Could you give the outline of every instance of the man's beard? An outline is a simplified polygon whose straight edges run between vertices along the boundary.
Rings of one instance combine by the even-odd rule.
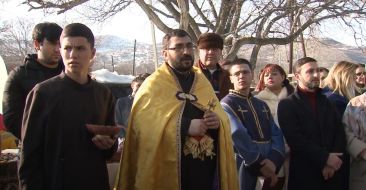
[[[319,83],[320,83],[318,79],[318,81],[314,80],[310,81],[312,82],[305,82],[304,80],[304,84],[308,89],[312,90],[316,90],[315,89],[319,88]]]
[[[61,60],[61,55],[60,58],[57,60],[55,60],[51,58],[46,59],[44,63],[44,64],[49,65],[56,65],[60,63],[62,63]]]
[[[188,55],[183,55],[183,57],[181,57],[179,61],[176,62],[172,62],[172,65],[177,71],[184,72],[190,71],[192,69],[193,63],[194,61],[192,56]],[[189,64],[186,63],[189,62]]]

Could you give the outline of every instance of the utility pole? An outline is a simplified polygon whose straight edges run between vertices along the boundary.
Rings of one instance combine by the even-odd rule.
[[[133,62],[132,75],[135,76],[135,64],[136,50],[136,38],[134,41],[134,45],[133,58]]]
[[[112,63],[112,72],[114,72],[114,60],[113,55],[111,55]]]

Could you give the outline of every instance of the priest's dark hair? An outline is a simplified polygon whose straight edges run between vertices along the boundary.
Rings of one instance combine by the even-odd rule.
[[[93,34],[90,28],[83,24],[79,23],[73,23],[66,26],[65,27],[62,33],[60,38],[71,37],[85,37],[90,44],[93,49],[95,44],[95,39]]]
[[[172,31],[166,34],[163,38],[162,45],[163,43],[163,49],[166,50],[168,48],[170,41],[171,38],[174,37],[183,37],[187,36],[191,39],[190,35],[184,30],[180,29],[173,29]]]

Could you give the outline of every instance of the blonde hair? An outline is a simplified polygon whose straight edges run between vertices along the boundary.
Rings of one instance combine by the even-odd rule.
[[[324,79],[324,84],[323,82],[322,87],[327,87],[331,89],[332,91],[341,95],[344,96],[350,100],[351,99],[355,96],[355,90],[354,92],[355,86],[355,72],[358,66],[356,64],[349,62],[345,61],[341,61],[334,65],[332,67],[329,72],[328,76]]]

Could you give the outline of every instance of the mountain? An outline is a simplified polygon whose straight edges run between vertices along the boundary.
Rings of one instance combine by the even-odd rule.
[[[338,62],[343,60],[348,61],[355,63],[361,63],[366,64],[366,57],[364,53],[361,48],[346,45],[339,42],[330,38],[326,38],[322,39],[309,39],[305,40],[305,46],[306,56],[315,58],[318,62],[319,66],[322,66],[328,68],[332,67],[332,65]],[[267,45],[262,47],[258,55],[258,61],[257,59],[256,69],[259,70],[263,68],[266,64],[271,63],[275,63],[280,65],[285,68],[286,72],[288,69],[289,45],[281,46]],[[241,47],[238,53],[238,57],[250,58],[251,52],[254,45],[245,45]],[[293,62],[302,57],[303,57],[303,52],[300,43],[294,43],[294,52],[293,56],[294,58]]]
[[[127,48],[127,47],[133,47],[134,43],[133,41],[120,38],[121,37],[110,35],[104,35],[100,36],[97,36],[96,39],[96,43],[95,45],[98,51],[101,52],[116,51]]]
[[[334,64],[340,61],[344,60],[356,63],[366,63],[366,57],[360,48],[346,45],[330,38],[325,38],[321,39],[305,39],[306,55],[317,59],[320,66],[329,68]],[[113,67],[122,70],[128,70],[132,72],[134,41],[123,39],[117,36],[105,35],[107,36],[97,36],[96,41],[97,55],[96,64],[98,68],[104,67],[110,69],[112,66],[112,56],[113,58]],[[263,68],[265,64],[272,63],[276,63],[284,67],[287,72],[288,70],[289,45],[275,46],[277,45],[267,45],[262,47],[259,53],[256,68],[259,69]],[[153,67],[154,57],[153,48],[151,44],[142,43],[137,41],[135,59],[136,66],[141,66],[142,71],[136,73],[147,72],[151,72],[155,69]],[[253,45],[243,45],[238,52],[238,57],[247,58],[249,60]],[[302,48],[300,43],[294,43],[294,62],[303,56]],[[163,60],[161,53],[162,51],[162,45],[159,43],[157,52],[160,64]],[[148,69],[142,67],[147,66],[152,67]],[[122,73],[125,74],[132,74],[130,73]]]
[[[132,74],[132,67],[134,60],[134,41],[121,38],[117,36],[109,35],[104,35],[102,36],[96,36],[96,45],[97,53],[94,64],[92,70],[104,68],[111,70],[116,71],[120,74]],[[137,41],[136,45],[135,60],[135,66],[137,67],[141,65],[141,67],[145,65],[151,65],[152,69],[141,68],[140,71],[134,73],[153,72],[153,49],[151,44],[143,43]],[[158,50],[158,55],[160,55],[160,50]],[[162,62],[161,58],[158,62]]]

